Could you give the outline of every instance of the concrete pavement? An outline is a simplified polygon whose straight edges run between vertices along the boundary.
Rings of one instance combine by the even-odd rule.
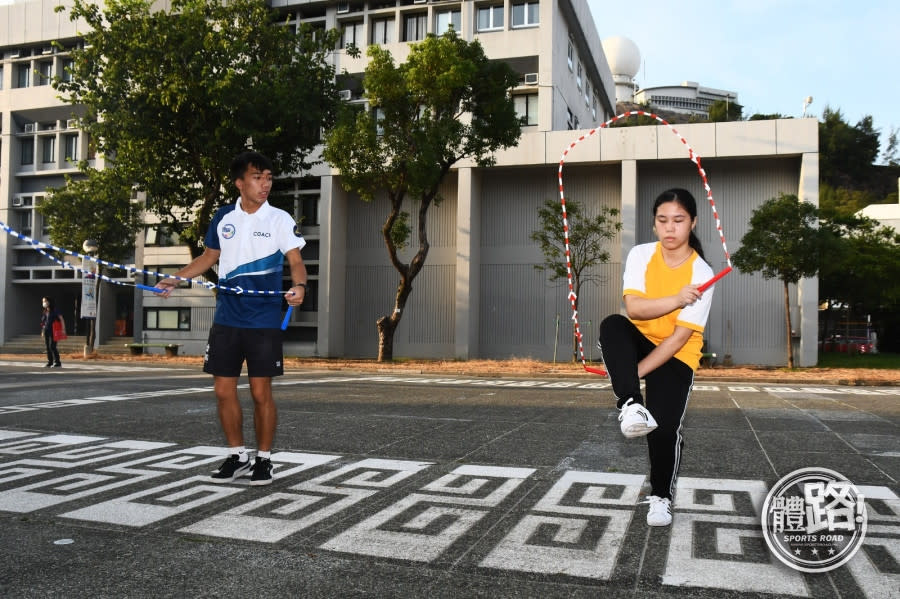
[[[599,379],[477,377],[387,374],[291,372],[276,383],[280,414],[276,478],[273,486],[211,485],[204,479],[224,454],[209,379],[194,368],[87,362],[48,372],[25,360],[0,361],[0,531],[5,568],[0,569],[0,594],[11,597],[216,597],[254,595],[270,597],[462,597],[731,596],[890,597],[900,592],[900,434],[900,388],[787,385],[733,381],[697,384],[685,420],[686,443],[672,527],[653,529],[644,522],[647,464],[645,443],[621,437],[608,384]],[[804,574],[784,566],[770,555],[760,534],[759,509],[768,488],[790,471],[807,466],[827,467],[846,475],[866,495],[870,526],[864,545],[848,564],[826,574]],[[245,428],[253,446],[249,409]]]

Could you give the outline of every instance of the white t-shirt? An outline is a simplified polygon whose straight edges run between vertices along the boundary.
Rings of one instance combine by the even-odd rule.
[[[253,214],[244,212],[239,198],[234,204],[220,208],[215,214],[205,237],[206,248],[220,250],[219,269],[220,284],[248,290],[282,291],[284,255],[290,250],[304,248],[305,242],[292,216],[266,202]],[[246,328],[280,328],[282,299],[281,294],[261,295],[221,291],[218,295],[214,321],[223,325]]]

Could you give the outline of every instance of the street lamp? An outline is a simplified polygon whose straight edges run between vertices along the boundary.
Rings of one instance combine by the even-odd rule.
[[[90,319],[90,326],[84,349],[84,356],[86,357],[94,353],[94,349],[96,337],[96,325],[99,314],[99,293],[100,289],[99,280],[100,268],[98,264],[83,257],[82,273],[83,271],[81,317]],[[82,250],[89,256],[95,255],[99,249],[98,241],[92,239],[88,239],[83,242]]]
[[[811,96],[807,96],[804,100],[802,113],[802,117],[800,117],[805,119],[808,106],[813,102],[813,97]]]

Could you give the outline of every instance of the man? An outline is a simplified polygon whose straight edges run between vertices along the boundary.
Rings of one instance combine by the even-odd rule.
[[[299,251],[306,244],[291,215],[266,202],[272,187],[272,165],[269,159],[257,152],[244,152],[234,158],[229,176],[241,194],[235,203],[221,208],[214,215],[206,235],[204,252],[174,275],[191,279],[202,274],[218,262],[220,285],[246,290],[241,294],[225,291],[218,292],[214,320],[210,330],[203,370],[214,376],[214,388],[221,425],[230,449],[229,456],[209,480],[215,483],[229,482],[250,473],[250,485],[266,485],[272,482],[271,452],[277,421],[277,413],[272,394],[272,377],[283,375],[283,356],[281,322],[282,294],[252,294],[249,290],[272,291],[281,290],[284,258],[288,261],[293,285],[283,296],[290,306],[302,305],[307,289],[307,272]],[[245,360],[253,400],[257,453],[252,465],[243,438],[243,417],[236,386]],[[170,276],[156,284],[166,298],[179,283]]]

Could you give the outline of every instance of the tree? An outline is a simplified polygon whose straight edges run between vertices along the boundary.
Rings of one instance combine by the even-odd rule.
[[[900,142],[898,142],[898,129],[894,127],[891,127],[888,137],[888,143],[882,155],[882,159],[885,164],[892,167],[896,167],[900,166]]]
[[[278,22],[278,16],[261,0],[173,0],[169,10],[157,10],[152,0],[110,0],[99,4],[89,0],[75,0],[69,18],[88,24],[83,46],[72,50],[70,77],[56,78],[54,84],[69,104],[85,107],[79,124],[119,173],[119,177],[147,194],[146,209],[175,231],[189,246],[193,257],[202,252],[201,242],[215,209],[230,198],[232,191],[227,172],[230,158],[249,145],[272,158],[279,173],[295,172],[307,166],[306,158],[318,142],[320,127],[332,123],[338,104],[333,68],[324,62],[328,52],[333,50],[336,32],[314,36],[306,26],[297,35]],[[91,195],[101,191],[90,186]]]
[[[819,205],[822,217],[827,218],[843,217],[848,218],[852,217],[855,213],[871,204],[880,203],[882,199],[871,192],[866,190],[856,190],[844,187],[836,188],[829,184],[822,182],[819,188]]]
[[[738,121],[742,119],[742,107],[739,103],[722,100],[716,100],[710,106],[708,112],[709,121],[712,122]]]
[[[613,239],[622,228],[621,222],[615,219],[619,213],[617,209],[600,207],[598,214],[591,216],[586,215],[582,205],[578,201],[566,200],[566,213],[569,236],[569,251],[567,256],[565,249],[565,240],[560,203],[555,200],[546,200],[538,212],[540,228],[532,232],[531,239],[539,244],[545,259],[545,263],[534,265],[536,269],[549,272],[551,281],[568,279],[567,261],[571,265],[575,308],[577,312],[583,284],[590,282],[598,282],[601,276],[592,268],[609,261],[610,255],[605,243]],[[573,336],[573,362],[577,359],[577,338]]]
[[[341,186],[369,202],[382,190],[387,196],[391,206],[381,230],[391,263],[399,275],[393,311],[377,320],[379,339],[379,362],[393,359],[393,338],[412,289],[412,283],[425,264],[429,248],[426,226],[429,206],[440,201],[437,188],[455,163],[464,158],[473,159],[480,167],[493,164],[493,151],[514,145],[520,136],[521,121],[515,112],[509,90],[517,84],[518,76],[506,63],[487,60],[479,41],[467,42],[451,31],[439,37],[430,34],[422,43],[412,45],[407,62],[396,66],[389,51],[377,45],[368,47],[369,62],[362,82],[371,111],[344,110],[336,126],[326,134],[323,157],[341,171]],[[417,250],[408,263],[400,259],[399,252],[410,240],[411,232],[403,206],[406,198],[418,203]]]
[[[116,170],[105,170],[85,169],[86,179],[74,180],[68,176],[64,187],[51,189],[37,209],[49,220],[49,236],[54,245],[71,248],[81,248],[85,239],[95,239],[101,249],[103,259],[110,262],[121,262],[133,255],[135,235],[141,228],[142,206],[131,200],[132,190],[131,185],[123,181]]]
[[[896,313],[900,303],[900,235],[891,228],[880,226],[874,219],[836,214],[821,222],[823,237],[822,259],[819,274],[819,296],[829,305],[825,313],[824,336],[829,332],[835,305],[846,307],[849,317],[853,314],[860,319],[869,314],[876,317],[876,327],[880,327],[879,319]]]
[[[819,158],[820,180],[835,187],[845,187],[853,189],[867,189],[873,174],[873,164],[878,155],[879,145],[879,132],[873,128],[872,116],[866,116],[854,126],[850,126],[844,119],[840,111],[826,107],[819,125]]]
[[[142,206],[131,200],[132,187],[119,177],[119,173],[112,169],[101,171],[85,169],[86,178],[77,180],[66,176],[66,186],[52,189],[37,208],[49,223],[49,237],[56,246],[81,249],[84,242],[89,239],[96,241],[102,258],[108,262],[123,262],[134,253],[135,234],[142,226]],[[94,347],[96,327],[92,320],[85,347],[92,351]],[[100,294],[99,280],[95,279],[97,302]],[[97,264],[97,271],[102,277],[104,270],[103,264]]]
[[[740,249],[731,256],[735,267],[746,273],[761,272],[764,279],[776,278],[782,281],[784,302],[787,345],[788,368],[794,367],[790,310],[789,284],[796,284],[801,278],[815,276],[819,267],[819,252],[821,245],[821,237],[817,226],[818,210],[813,204],[800,201],[796,196],[781,193],[778,198],[772,198],[752,212],[749,229],[742,239]]]
[[[779,113],[755,113],[749,117],[748,117],[747,121],[766,120],[786,119],[793,118],[788,115],[784,115]]]

